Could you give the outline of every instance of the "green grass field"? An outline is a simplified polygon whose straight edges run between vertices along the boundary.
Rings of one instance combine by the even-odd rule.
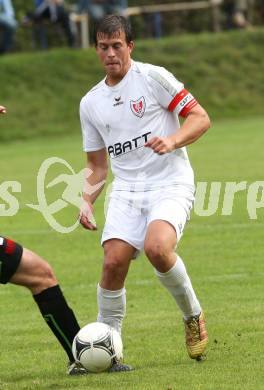
[[[190,360],[185,351],[182,320],[173,300],[159,284],[147,260],[143,255],[132,264],[127,281],[127,315],[124,323],[123,334],[126,361],[137,368],[132,373],[90,375],[79,378],[66,377],[66,357],[43,321],[28,291],[20,287],[8,285],[0,288],[1,300],[0,320],[1,336],[0,361],[0,390],[61,389],[183,390],[218,390],[263,389],[264,328],[263,323],[263,284],[264,276],[263,253],[264,208],[257,209],[258,219],[250,221],[246,207],[247,191],[240,191],[235,196],[232,216],[221,216],[223,196],[222,189],[218,212],[211,217],[199,217],[194,212],[178,249],[187,266],[195,288],[205,310],[210,340],[206,362],[200,363]],[[96,284],[99,278],[102,261],[102,251],[99,244],[100,235],[103,225],[103,195],[98,201],[95,214],[99,229],[97,233],[87,232],[80,227],[71,234],[60,234],[53,231],[40,213],[27,207],[25,203],[36,203],[36,176],[40,165],[47,157],[56,156],[66,159],[77,172],[83,167],[84,161],[81,151],[81,136],[65,137],[58,138],[43,138],[0,145],[1,180],[18,180],[22,186],[20,193],[12,194],[19,200],[20,210],[14,217],[1,217],[1,232],[12,237],[45,257],[53,266],[70,304],[75,310],[81,326],[96,319],[97,310],[96,297]],[[217,121],[206,136],[188,149],[198,181],[234,182],[246,181],[249,185],[256,181],[263,181],[263,167],[264,117]],[[58,214],[61,223],[73,223],[78,210],[70,205]],[[65,186],[59,185],[47,195],[50,201],[60,197]],[[67,171],[61,166],[56,166],[50,173],[51,177]],[[0,197],[0,204],[6,203]]]

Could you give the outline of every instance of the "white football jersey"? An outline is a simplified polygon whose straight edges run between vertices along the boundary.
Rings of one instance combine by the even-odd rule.
[[[80,115],[83,137],[83,147],[86,152],[96,151],[106,147],[109,156],[114,177],[114,189],[119,190],[146,190],[163,186],[179,184],[188,184],[193,185],[194,181],[192,170],[185,147],[169,153],[162,155],[155,154],[152,149],[143,145],[154,136],[165,137],[177,132],[180,126],[178,116],[186,116],[190,109],[198,103],[189,92],[185,90],[183,84],[164,68],[132,61],[131,67],[123,79],[116,86],[108,86],[104,79],[87,93],[80,102]]]

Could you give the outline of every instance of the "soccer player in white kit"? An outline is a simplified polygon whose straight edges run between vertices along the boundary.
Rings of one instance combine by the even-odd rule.
[[[80,110],[84,150],[87,154],[88,167],[93,173],[89,178],[89,185],[94,185],[104,180],[107,175],[109,158],[114,178],[102,239],[104,258],[102,274],[97,291],[99,312],[97,320],[114,326],[120,333],[126,306],[125,289],[124,284],[131,260],[135,257],[138,251],[143,250],[154,268],[158,278],[171,294],[182,312],[185,328],[187,350],[190,357],[198,360],[202,358],[208,340],[203,311],[196,296],[182,259],[175,253],[175,248],[180,239],[194,200],[194,177],[185,146],[194,142],[210,127],[210,121],[206,112],[176,78],[164,68],[133,61],[130,56],[134,46],[129,22],[121,16],[109,15],[100,22],[95,31],[95,41],[97,53],[107,76],[81,99]],[[84,194],[85,207],[80,211],[80,222],[86,229],[93,230],[97,228],[91,218],[92,205],[100,193],[99,190],[92,195]],[[178,115],[185,119],[180,126]],[[131,366],[125,366],[123,370],[129,370]]]

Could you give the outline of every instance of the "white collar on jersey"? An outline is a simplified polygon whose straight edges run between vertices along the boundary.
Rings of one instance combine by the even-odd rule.
[[[111,86],[107,85],[106,80],[107,76],[103,79],[105,87],[108,89],[110,89],[112,91],[118,90],[126,84],[128,77],[129,73],[135,68],[135,63],[131,58],[131,63],[130,67],[125,75],[120,82],[113,86]]]

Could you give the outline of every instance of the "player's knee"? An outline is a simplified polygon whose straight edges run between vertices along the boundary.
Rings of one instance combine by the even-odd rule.
[[[161,261],[167,258],[168,254],[168,251],[166,247],[163,242],[157,241],[156,242],[146,243],[144,247],[144,250],[146,255],[150,261]]]
[[[53,286],[57,284],[57,281],[53,270],[49,263],[44,260],[40,258],[32,252],[27,252],[27,260],[32,264],[32,270],[34,267],[34,271],[28,279],[26,287],[35,292],[36,291],[40,292],[45,289]]]
[[[48,263],[41,271],[38,276],[31,279],[26,287],[28,287],[30,291],[34,294],[38,294],[45,290],[58,284],[58,283],[51,267],[50,267]]]
[[[42,273],[43,281],[49,287],[53,285],[57,282],[54,272],[50,264],[45,261],[43,261],[42,269]]]
[[[114,255],[109,255],[105,257],[103,268],[104,273],[111,274],[117,274],[121,271],[123,267],[123,263],[121,258],[118,257],[118,255],[116,255],[112,254]]]

